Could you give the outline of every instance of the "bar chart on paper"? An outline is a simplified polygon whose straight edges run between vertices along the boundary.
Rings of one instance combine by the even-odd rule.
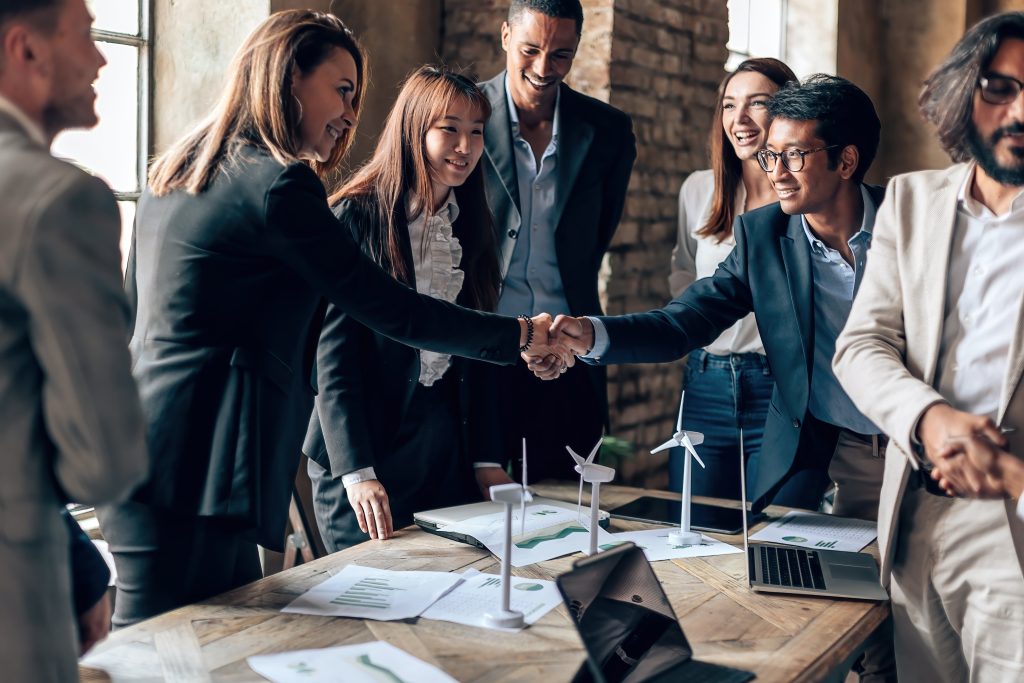
[[[389,620],[417,617],[430,605],[456,585],[461,579],[458,575],[445,572],[381,570],[357,565],[348,565],[337,574],[307,591],[284,608],[282,612]]]

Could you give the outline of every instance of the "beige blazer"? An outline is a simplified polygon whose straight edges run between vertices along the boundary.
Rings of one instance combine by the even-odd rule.
[[[128,308],[121,284],[118,212],[113,196],[103,183],[69,164],[56,160],[8,114],[0,112],[0,606],[0,679],[14,681],[77,681],[77,637],[70,592],[67,532],[58,512],[67,499],[87,504],[108,503],[126,496],[147,472],[142,414],[128,356]]]
[[[871,250],[863,280],[844,329],[837,341],[833,368],[842,385],[860,410],[889,436],[878,520],[883,580],[888,585],[901,502],[911,471],[911,437],[920,416],[929,405],[943,399],[933,388],[942,332],[947,275],[956,217],[958,192],[970,168],[966,163],[938,171],[924,171],[893,177],[877,215]],[[998,424],[1017,430],[1010,437],[1010,452],[1024,456],[1024,395],[1020,382],[1024,359],[1024,311],[1020,311],[1010,352],[1009,370],[1001,394]],[[1015,506],[1007,500],[1007,514],[1018,557],[1024,569],[1024,525],[1015,514]]]

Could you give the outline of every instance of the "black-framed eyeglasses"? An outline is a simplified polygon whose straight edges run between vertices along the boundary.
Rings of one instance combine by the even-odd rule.
[[[1024,88],[1024,82],[1011,77],[995,74],[978,77],[978,85],[982,99],[989,104],[1008,104],[1014,101]]]
[[[783,166],[790,172],[799,172],[803,169],[806,155],[838,147],[840,145],[830,145],[809,150],[802,150],[794,149],[788,150],[778,153],[765,149],[763,149],[757,152],[757,159],[760,166],[765,172],[771,172],[775,170],[778,160],[781,158]]]

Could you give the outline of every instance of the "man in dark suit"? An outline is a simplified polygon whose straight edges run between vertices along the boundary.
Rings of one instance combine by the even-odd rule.
[[[579,0],[513,0],[502,28],[502,46],[507,55],[505,72],[480,85],[494,109],[486,128],[484,168],[487,200],[494,215],[503,285],[497,312],[511,315],[544,311],[554,314],[591,315],[602,313],[597,292],[597,273],[620,218],[636,150],[631,120],[624,112],[574,91],[562,82],[570,70],[580,38],[583,16]],[[575,477],[565,446],[589,450],[607,423],[605,369],[578,363],[557,383],[541,383],[523,366],[500,370],[500,408],[507,427],[504,456],[519,454],[522,437],[528,439],[534,477]],[[537,419],[536,415],[560,415],[558,419]]]
[[[875,520],[883,466],[879,430],[855,408],[830,371],[837,336],[843,326],[863,271],[876,209],[883,197],[883,189],[862,184],[878,145],[880,124],[870,99],[852,83],[837,77],[816,76],[778,91],[768,107],[774,119],[759,160],[771,179],[781,202],[742,214],[735,222],[736,247],[711,277],[699,280],[664,308],[646,313],[604,318],[562,318],[556,324],[583,357],[597,363],[662,362],[676,359],[707,343],[745,314],[754,312],[776,380],[759,460],[751,462],[747,472],[755,510],[771,503],[815,509],[830,481],[838,483],[834,512]]]

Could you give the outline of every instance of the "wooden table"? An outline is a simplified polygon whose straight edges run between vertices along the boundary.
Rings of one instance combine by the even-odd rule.
[[[487,552],[408,527],[390,541],[371,541],[286,571],[199,604],[188,606],[117,632],[95,650],[80,667],[82,681],[263,681],[245,663],[246,656],[383,639],[467,682],[530,681],[569,681],[584,659],[583,647],[563,607],[558,607],[534,625],[513,636],[441,621],[390,622],[283,614],[279,610],[302,593],[350,563],[395,570],[461,571],[469,567],[498,574],[498,561]],[[777,596],[753,593],[747,586],[741,553],[721,556],[653,563],[698,659],[755,671],[759,682],[792,681],[819,682],[841,674],[836,672],[890,613],[886,603]],[[576,555],[512,570],[518,576],[551,579],[569,569]],[[615,507],[645,494],[669,497],[673,494],[624,487],[602,486],[602,508]],[[537,486],[540,494],[575,501],[576,486]],[[612,520],[612,531],[641,529],[646,525]],[[725,541],[741,545],[740,536],[718,536]],[[785,509],[767,508],[770,518],[782,515]]]

